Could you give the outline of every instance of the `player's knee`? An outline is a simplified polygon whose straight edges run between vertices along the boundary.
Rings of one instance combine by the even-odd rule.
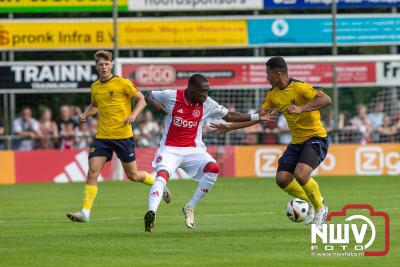
[[[207,163],[203,170],[204,173],[213,173],[218,175],[219,171],[220,173],[220,168],[218,164],[215,162],[210,162],[208,163]]]
[[[100,174],[100,170],[92,169],[94,168],[89,168],[89,169],[87,177],[88,180],[97,180],[97,178]]]
[[[169,172],[166,170],[159,170],[157,173],[157,178],[160,177],[166,181],[164,182],[168,182],[169,178]]]
[[[281,175],[281,174],[279,171],[276,175],[275,181],[277,185],[281,188],[286,188],[290,183],[293,178],[294,177],[290,177],[286,175]]]
[[[310,175],[310,172],[305,170],[301,168],[296,168],[296,171],[295,169],[294,175],[297,181],[301,184],[305,181],[309,179]]]
[[[276,176],[276,177],[275,181],[277,185],[281,188],[283,188],[287,187],[288,184],[286,180],[279,176]]]

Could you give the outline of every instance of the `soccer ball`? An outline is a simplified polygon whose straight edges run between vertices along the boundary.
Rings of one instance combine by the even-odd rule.
[[[294,199],[289,201],[287,205],[287,216],[291,221],[296,222],[300,222],[304,221],[307,215],[307,213],[309,209],[309,205],[306,201],[296,198]]]

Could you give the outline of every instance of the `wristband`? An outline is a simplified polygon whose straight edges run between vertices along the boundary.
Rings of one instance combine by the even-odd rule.
[[[251,118],[251,121],[259,121],[260,119],[259,113],[252,113],[254,114],[250,114]]]

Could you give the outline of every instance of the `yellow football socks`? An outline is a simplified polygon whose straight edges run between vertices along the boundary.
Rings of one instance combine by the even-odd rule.
[[[146,172],[145,173],[145,179],[143,181],[144,184],[149,185],[153,185],[155,180],[153,176]]]
[[[321,195],[318,184],[317,183],[311,176],[309,180],[303,187],[303,188],[311,203],[314,207],[316,211],[320,210],[322,207],[322,200]]]
[[[90,210],[92,207],[97,194],[97,190],[98,190],[97,186],[92,185],[88,185],[86,184],[84,188],[83,208],[85,210],[91,211]]]
[[[303,200],[310,202],[310,201],[306,194],[304,190],[294,177],[293,179],[287,187],[283,188],[284,191],[288,193],[288,194]]]

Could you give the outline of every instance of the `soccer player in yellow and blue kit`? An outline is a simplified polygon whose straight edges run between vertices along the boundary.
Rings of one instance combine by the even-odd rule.
[[[130,180],[150,185],[154,184],[154,178],[147,172],[138,170],[136,162],[135,147],[131,123],[133,123],[142,110],[145,108],[146,104],[143,94],[137,90],[129,80],[116,76],[112,74],[112,53],[107,51],[101,50],[95,53],[96,69],[100,78],[91,85],[91,103],[85,111],[80,116],[81,123],[85,121],[87,117],[98,113],[98,131],[94,140],[90,147],[89,160],[89,170],[87,175],[87,179],[84,191],[82,210],[74,213],[68,213],[67,217],[73,221],[82,222],[88,222],[91,209],[97,194],[97,179],[106,162],[111,160],[114,151],[121,161],[125,173]],[[168,203],[170,202],[170,195],[167,189],[163,193],[164,200]],[[131,110],[131,102],[132,98],[137,101],[133,110]]]
[[[307,224],[314,223],[320,228],[325,221],[328,211],[327,207],[322,199],[319,187],[317,183],[311,176],[312,171],[325,159],[329,144],[327,138],[327,133],[321,122],[319,109],[331,104],[331,99],[318,87],[314,87],[306,83],[289,77],[288,72],[287,65],[284,58],[277,56],[269,59],[266,64],[267,70],[267,78],[272,87],[266,95],[265,100],[260,109],[275,112],[279,111],[286,119],[292,136],[292,140],[278,162],[278,167],[276,175],[276,182],[279,187],[291,195],[304,200],[311,204],[305,222]],[[223,133],[253,125],[258,122],[242,122],[240,123],[212,125],[217,131]]]

